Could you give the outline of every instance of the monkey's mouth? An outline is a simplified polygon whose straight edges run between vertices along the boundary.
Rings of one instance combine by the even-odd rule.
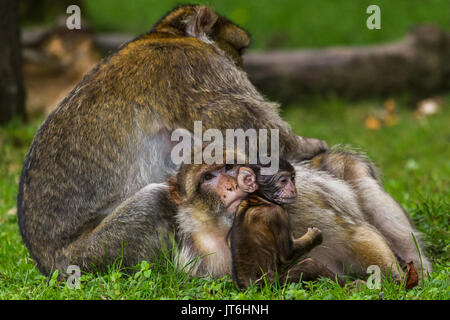
[[[295,196],[293,197],[284,197],[279,200],[281,200],[280,202],[284,204],[291,204],[295,202],[297,197]]]

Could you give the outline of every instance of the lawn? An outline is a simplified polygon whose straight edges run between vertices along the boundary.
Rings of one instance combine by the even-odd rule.
[[[342,288],[324,279],[317,282],[286,285],[271,284],[259,289],[252,287],[245,292],[237,291],[229,277],[217,280],[190,277],[185,273],[175,269],[168,251],[152,264],[144,262],[135,268],[139,271],[131,276],[122,271],[119,263],[104,275],[85,274],[81,277],[81,289],[70,289],[66,284],[56,280],[56,274],[49,278],[40,275],[22,242],[17,225],[16,198],[23,159],[43,118],[34,119],[25,125],[15,121],[0,129],[0,299],[381,299],[450,299],[450,249],[449,245],[450,181],[450,94],[446,93],[437,114],[420,118],[413,112],[416,104],[406,97],[393,97],[389,105],[395,107],[388,121],[375,130],[367,129],[369,116],[381,117],[385,109],[386,99],[375,99],[353,102],[334,97],[311,97],[283,106],[282,114],[297,134],[326,140],[330,145],[347,144],[366,152],[381,170],[384,187],[409,213],[417,228],[424,233],[425,250],[433,263],[434,273],[419,286],[408,291],[396,284],[386,281],[380,289],[370,289],[364,286],[358,291],[349,287]],[[393,41],[402,37],[412,25],[424,22],[433,22],[450,31],[450,2],[446,0],[353,1],[315,0],[253,1],[224,0],[205,2],[213,5],[218,11],[244,27],[252,34],[252,49],[308,47],[321,47],[331,45],[358,45]],[[87,17],[96,31],[122,31],[138,34],[147,31],[161,16],[177,3],[186,1],[97,0],[86,1],[82,11],[82,19]],[[378,4],[381,9],[382,29],[370,31],[364,26],[367,16],[365,10],[369,4]]]
[[[39,273],[22,242],[17,226],[16,197],[20,171],[25,154],[42,119],[33,121],[25,127],[16,121],[0,130],[0,246],[0,299],[379,299],[381,295],[385,299],[450,299],[449,213],[450,209],[449,185],[450,169],[450,150],[448,146],[450,138],[450,96],[445,96],[444,104],[437,114],[418,120],[405,99],[396,99],[396,124],[383,125],[377,130],[368,130],[364,120],[371,115],[376,115],[384,110],[384,100],[371,100],[354,103],[336,98],[312,98],[285,107],[282,113],[289,121],[297,134],[325,139],[330,144],[348,144],[367,152],[383,173],[383,182],[387,191],[407,209],[418,229],[423,232],[426,250],[433,263],[434,274],[420,286],[408,291],[391,282],[385,282],[380,290],[363,287],[360,292],[350,288],[341,288],[327,280],[315,282],[282,286],[275,284],[258,289],[254,287],[245,292],[236,291],[230,278],[215,280],[189,277],[186,273],[178,271],[172,265],[169,252],[152,265],[146,262],[136,267],[139,271],[131,277],[117,265],[104,275],[85,274],[81,279],[81,289],[71,289],[64,283],[56,281],[56,274],[51,278],[46,278]]]

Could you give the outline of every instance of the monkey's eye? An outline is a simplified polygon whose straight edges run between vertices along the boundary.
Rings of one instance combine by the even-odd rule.
[[[214,178],[214,175],[210,173],[208,173],[204,175],[203,178],[204,181],[208,181]]]
[[[285,177],[280,177],[279,182],[283,183],[284,184],[288,182],[288,179]]]

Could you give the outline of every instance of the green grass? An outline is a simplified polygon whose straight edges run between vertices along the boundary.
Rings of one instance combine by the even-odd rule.
[[[285,107],[283,113],[297,134],[324,139],[330,144],[349,144],[364,150],[383,172],[383,182],[387,191],[408,210],[418,229],[424,233],[426,250],[433,263],[434,273],[422,286],[408,291],[390,282],[385,282],[380,290],[371,290],[363,286],[361,291],[340,287],[326,280],[316,282],[281,286],[274,284],[259,289],[252,287],[246,292],[237,291],[228,277],[219,280],[192,278],[174,268],[169,258],[163,256],[155,264],[141,263],[135,275],[129,276],[117,266],[104,275],[82,275],[80,290],[69,289],[64,283],[40,275],[22,242],[18,229],[15,209],[19,175],[25,154],[42,119],[36,120],[25,126],[15,121],[0,130],[0,299],[379,299],[381,292],[384,299],[450,299],[449,195],[450,159],[450,94],[445,103],[438,114],[422,120],[416,119],[405,99],[399,99],[397,109],[398,123],[392,127],[384,126],[379,130],[371,131],[364,127],[365,117],[382,109],[382,101],[374,100],[354,103],[334,98],[313,98]],[[211,4],[219,12],[245,28],[252,34],[252,49],[310,47],[320,47],[332,45],[360,45],[393,41],[402,37],[414,25],[427,22],[435,23],[450,31],[450,2],[446,0],[385,0],[381,1],[289,0],[275,1],[263,0],[221,0],[217,1],[188,1]],[[82,19],[88,19],[96,31],[117,31],[138,34],[146,32],[161,16],[175,5],[187,1],[111,0],[88,1],[81,7]],[[381,30],[367,30],[365,9],[371,4],[378,4],[381,9]]]
[[[125,31],[136,34],[145,33],[164,14],[177,4],[184,3],[193,3],[209,4],[219,12],[248,30],[252,36],[252,49],[262,49],[272,47],[319,47],[331,45],[359,45],[371,43],[377,43],[399,39],[414,25],[421,23],[435,23],[448,30],[450,29],[450,2],[446,0],[429,0],[425,2],[421,0],[364,0],[360,1],[348,0],[341,1],[329,0],[283,0],[274,2],[270,0],[253,0],[247,1],[235,0],[187,1],[173,0],[161,1],[135,0],[131,1],[113,0],[98,0],[94,1],[86,1],[82,11],[83,18],[87,18],[96,30],[107,31]],[[366,21],[369,16],[366,12],[367,7],[372,4],[380,5],[381,12],[381,30],[369,30],[366,26]]]
[[[423,285],[407,291],[392,282],[385,282],[380,290],[363,287],[359,292],[350,288],[341,288],[328,280],[283,286],[272,284],[260,289],[252,287],[244,293],[235,289],[229,277],[217,280],[190,277],[174,268],[168,253],[152,265],[146,262],[137,266],[138,272],[131,277],[117,266],[104,275],[85,274],[81,279],[81,289],[70,289],[65,283],[56,281],[56,277],[46,278],[39,273],[22,242],[19,234],[15,209],[19,176],[24,157],[40,121],[36,120],[25,126],[15,121],[0,131],[0,299],[379,299],[381,293],[384,299],[450,299],[449,197],[450,155],[449,143],[450,137],[450,95],[438,114],[421,120],[415,118],[409,106],[400,99],[397,108],[398,123],[391,127],[384,126],[375,132],[364,127],[364,118],[382,109],[382,101],[374,100],[352,103],[337,98],[321,99],[315,98],[285,107],[283,114],[298,134],[326,139],[330,144],[349,144],[367,152],[384,173],[383,180],[386,190],[407,209],[419,230],[425,234],[424,241],[427,253],[433,261],[434,273]]]

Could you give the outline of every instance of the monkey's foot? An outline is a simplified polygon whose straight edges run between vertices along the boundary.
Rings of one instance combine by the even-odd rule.
[[[314,138],[306,138],[299,136],[298,137],[299,141],[300,139],[300,144],[302,145],[305,150],[305,153],[309,153],[310,155],[309,157],[311,158],[317,155],[325,152],[329,149],[328,145],[325,141]]]

